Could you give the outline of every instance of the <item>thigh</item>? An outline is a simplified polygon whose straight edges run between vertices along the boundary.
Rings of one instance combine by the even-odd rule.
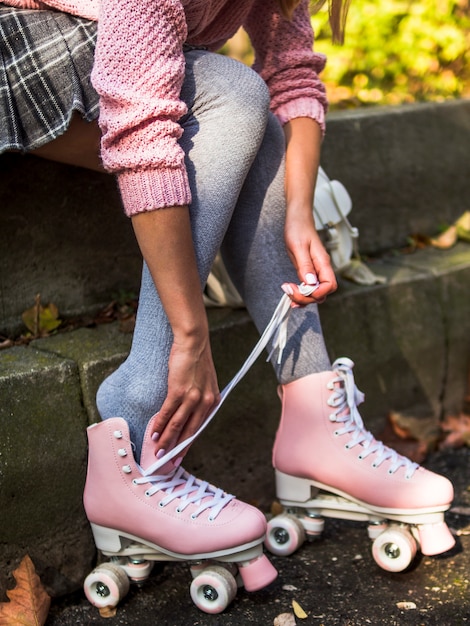
[[[195,50],[186,54],[186,75],[181,94],[188,108],[188,112],[181,120],[183,135],[180,142],[185,152],[187,169],[192,193],[192,202],[190,208],[195,247],[202,277],[206,278],[214,257],[222,242],[243,185],[262,142],[269,113],[269,93],[263,80],[252,70],[239,62],[221,55],[205,51]]]
[[[284,133],[277,119],[271,114],[264,138],[255,160],[247,176],[222,247],[223,257],[230,274],[252,314],[256,311],[255,317],[258,327],[263,328],[282,295],[281,286],[284,281],[297,282],[297,275],[287,253],[284,241],[285,205],[284,179],[285,161],[285,140]]]

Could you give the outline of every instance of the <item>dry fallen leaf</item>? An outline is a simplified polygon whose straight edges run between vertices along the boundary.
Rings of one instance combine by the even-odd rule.
[[[300,619],[305,619],[308,617],[306,613],[300,605],[299,603],[294,600],[292,602],[292,606],[296,617]]]
[[[457,221],[455,225],[457,228],[457,232],[458,238],[465,241],[470,242],[470,211],[466,211]]]
[[[283,513],[284,509],[282,505],[277,501],[273,501],[271,505],[271,514],[273,517]]]
[[[457,241],[457,229],[456,225],[452,225],[437,237],[430,240],[431,246],[441,249],[448,249],[452,247]]]
[[[413,610],[417,609],[416,603],[408,601],[404,601],[402,602],[397,602],[396,606],[400,609],[405,610]]]
[[[424,417],[392,411],[387,415],[387,420],[383,430],[377,437],[387,445],[416,462],[421,463],[425,460],[427,453],[435,447],[440,436],[440,431],[439,426],[434,418]]]
[[[439,446],[442,449],[446,449],[459,448],[470,444],[470,415],[462,413],[457,416],[446,416],[442,422],[442,429],[444,436]]]
[[[273,626],[296,626],[296,623],[294,614],[290,613],[284,613],[279,615],[274,619]]]
[[[441,249],[446,249],[450,248],[460,239],[464,241],[470,242],[470,211],[467,211],[462,214],[458,220],[438,236],[434,238],[430,239],[430,244],[435,247]]]
[[[106,618],[110,618],[114,617],[117,613],[117,607],[115,606],[109,606],[107,607],[103,607],[99,608],[99,613],[101,617]]]
[[[19,567],[12,573],[17,583],[16,587],[11,590],[7,590],[6,593],[10,601],[4,603],[0,603],[0,626],[44,626],[49,610],[51,599],[44,589],[30,558],[27,554],[21,562]]]
[[[23,312],[22,317],[23,322],[27,328],[33,335],[35,337],[43,337],[48,335],[51,331],[55,330],[60,326],[62,322],[59,318],[59,314],[57,306],[51,302],[45,307],[41,305],[40,297],[39,293],[35,298],[35,304],[30,308]]]

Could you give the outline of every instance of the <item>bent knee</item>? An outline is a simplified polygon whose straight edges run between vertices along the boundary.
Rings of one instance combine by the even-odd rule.
[[[192,62],[193,76],[193,85],[184,84],[182,94],[190,88],[194,89],[193,102],[196,109],[200,105],[209,107],[213,114],[217,109],[225,120],[241,128],[247,124],[251,126],[265,126],[268,119],[270,100],[269,90],[264,80],[253,70],[244,64],[229,57],[216,53],[198,52]]]

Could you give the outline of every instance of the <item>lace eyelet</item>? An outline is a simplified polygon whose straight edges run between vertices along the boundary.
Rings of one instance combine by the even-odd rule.
[[[165,506],[161,500],[158,505],[160,509],[161,508],[164,508]]]
[[[371,464],[372,468],[376,469],[378,467],[376,463],[375,462]]]
[[[210,516],[209,515],[208,520],[210,522],[212,522],[216,519],[214,517]]]
[[[125,465],[123,466],[122,467],[122,471],[127,474],[133,473],[132,472],[132,467],[131,469],[130,465]]]
[[[132,482],[132,484],[136,486],[137,485],[138,485],[137,479],[133,479]]]
[[[190,517],[192,521],[193,520],[196,520],[197,518],[197,516],[193,514],[192,513]]]
[[[119,456],[124,457],[128,456],[127,455],[127,452],[125,448],[122,448],[118,450],[118,452]]]
[[[394,473],[395,472],[391,469],[389,469],[388,472],[389,475],[393,475]]]
[[[183,512],[182,511],[178,506],[175,510],[175,512],[179,514]]]
[[[150,493],[147,489],[145,492],[145,496],[148,497],[150,497],[151,494]]]
[[[114,437],[117,439],[122,439],[123,435],[122,431],[118,430],[117,430],[113,432]]]
[[[359,454],[358,456],[358,460],[361,460],[361,462],[364,458],[362,454]]]
[[[339,436],[339,431],[337,430],[335,430],[333,434],[335,437]]]

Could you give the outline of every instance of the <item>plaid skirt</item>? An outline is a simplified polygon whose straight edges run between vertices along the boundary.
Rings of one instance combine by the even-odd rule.
[[[15,9],[0,4],[0,153],[9,150],[27,151],[38,147],[56,138],[66,130],[73,112],[77,111],[88,121],[98,118],[98,96],[90,81],[90,74],[92,69],[97,26],[95,22],[63,13],[51,11]]]

